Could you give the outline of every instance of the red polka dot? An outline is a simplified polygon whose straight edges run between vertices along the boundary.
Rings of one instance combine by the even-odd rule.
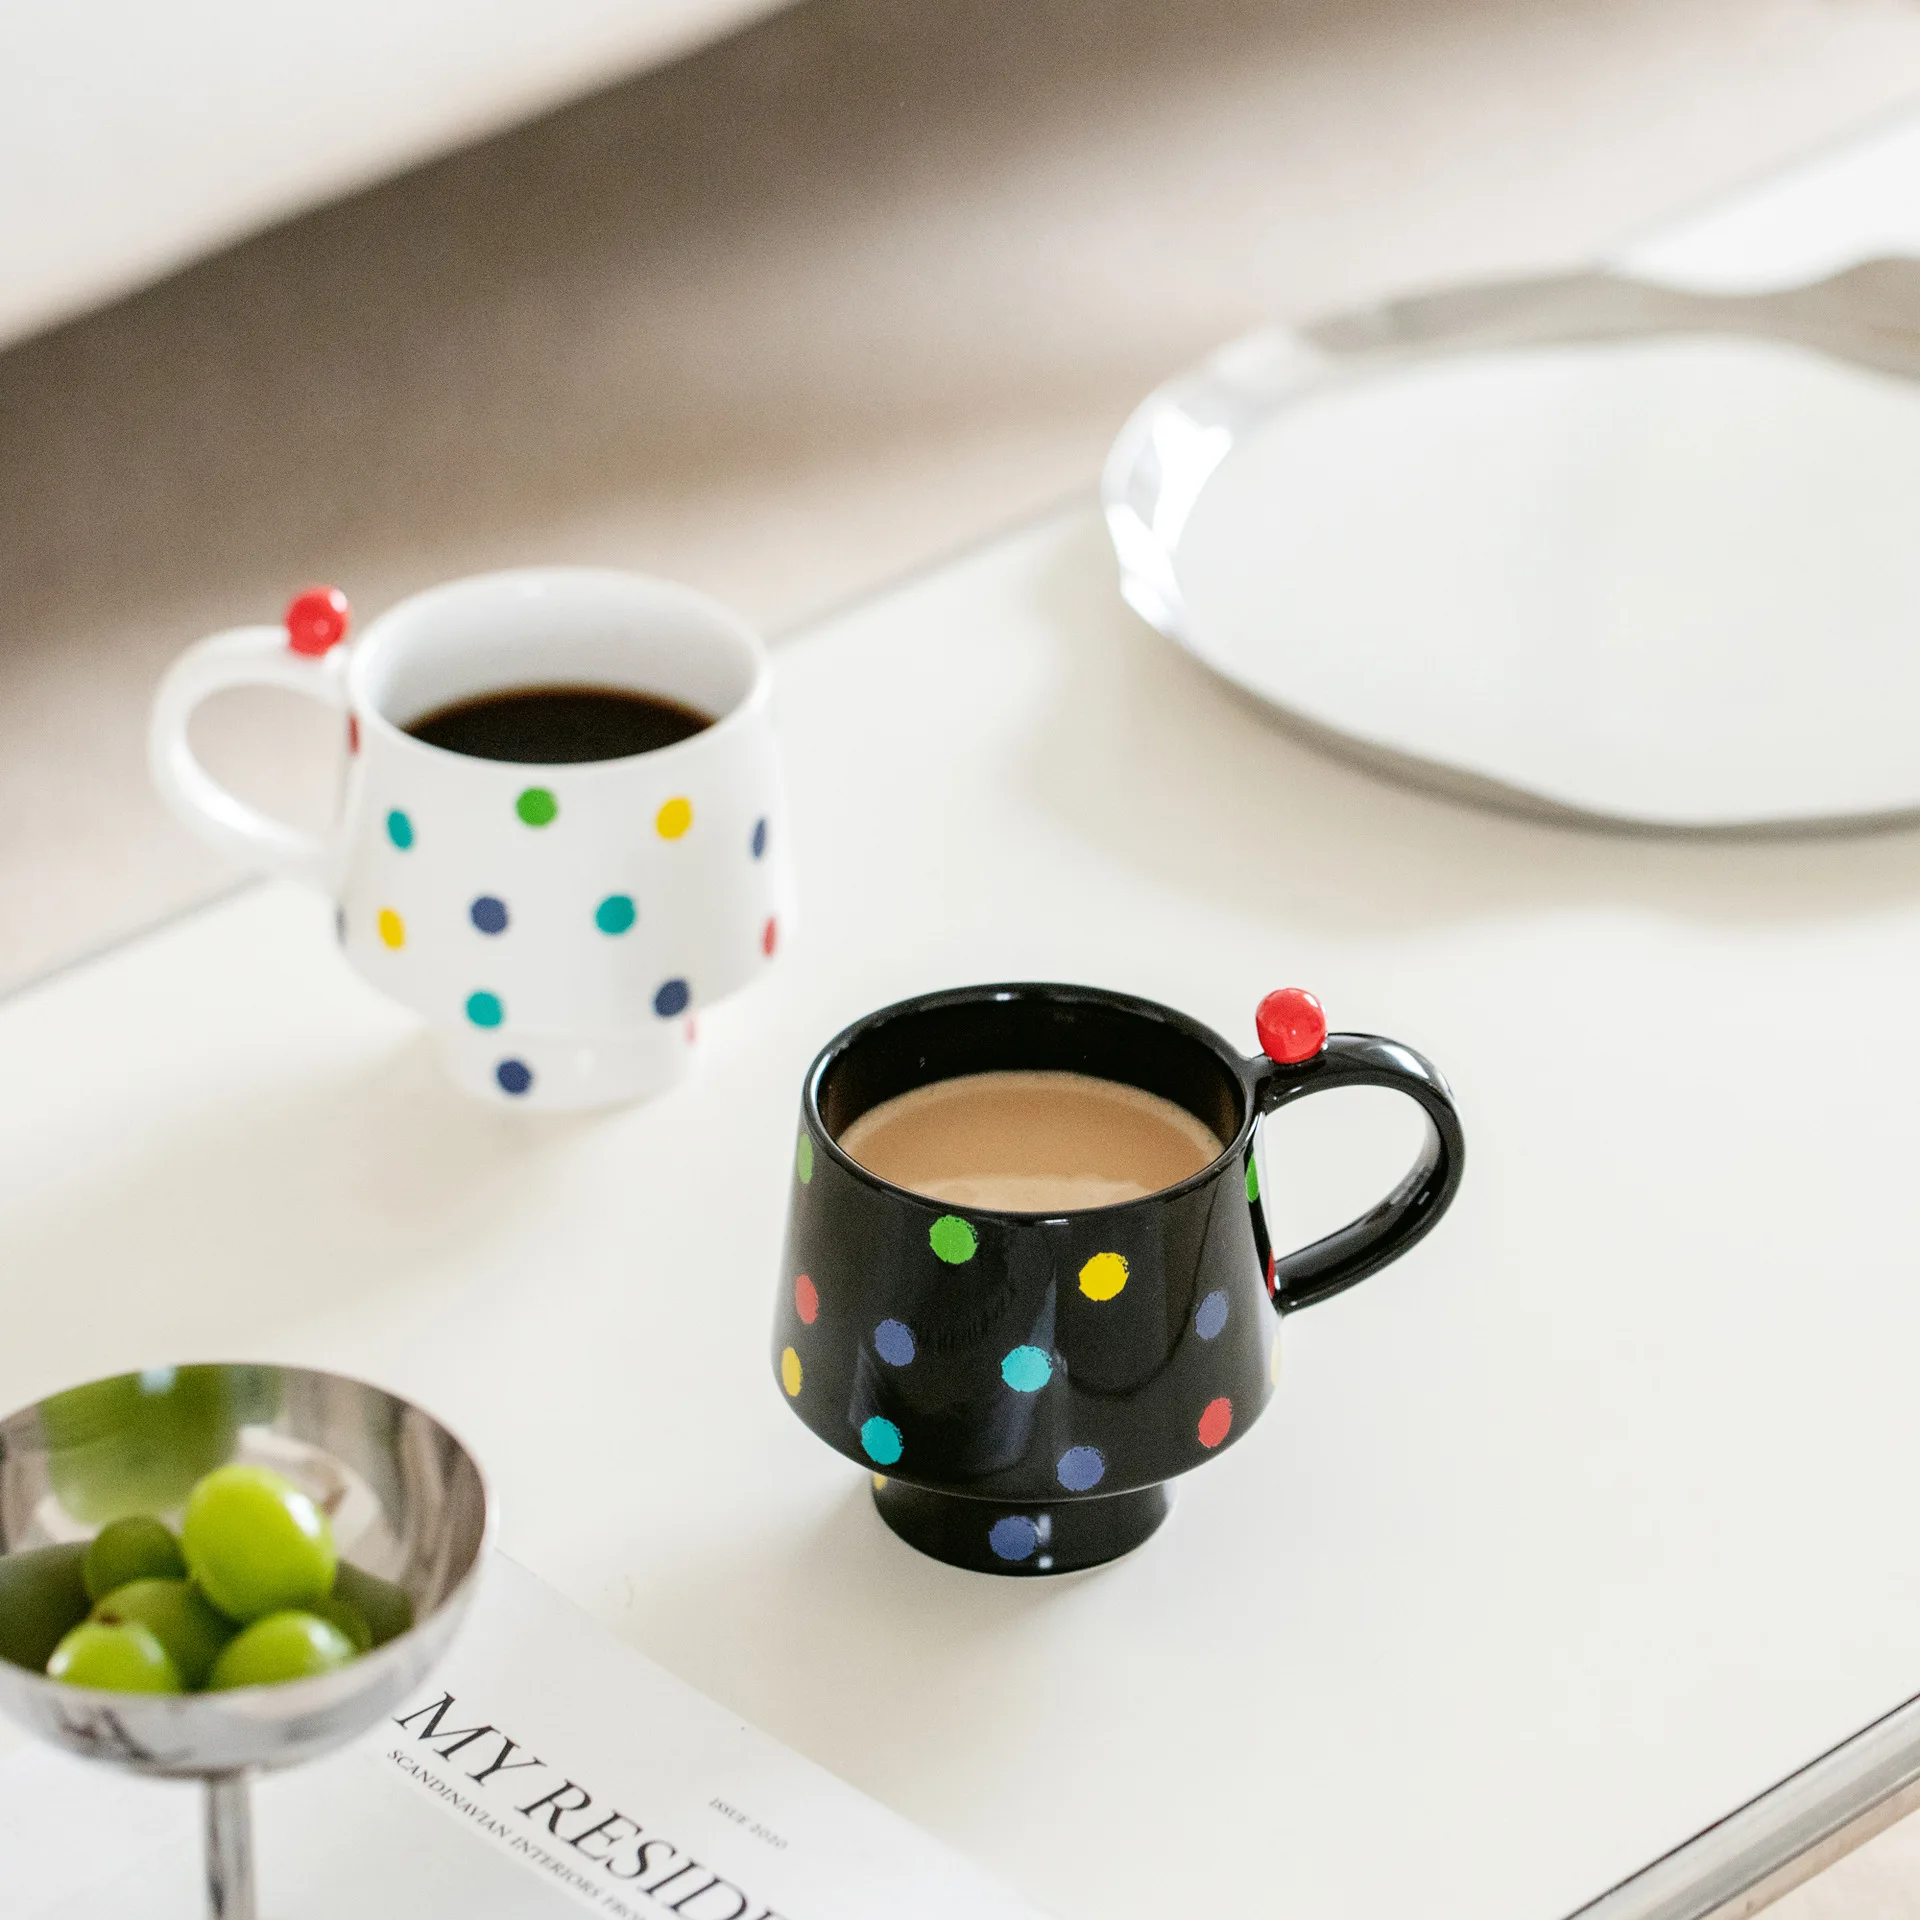
[[[690,1045],[698,1040],[698,1021],[696,1016],[689,1016],[684,1025],[685,1038]]]
[[[284,616],[290,649],[303,656],[316,657],[323,655],[345,637],[350,617],[348,599],[338,588],[317,587],[300,593],[288,604]]]
[[[348,741],[348,749],[351,754],[357,754],[360,749],[360,732],[356,715],[349,714],[347,731]]]
[[[794,1296],[796,1309],[802,1322],[809,1325],[813,1324],[817,1317],[819,1305],[817,1288],[808,1275],[800,1274],[794,1284]]]
[[[1270,1251],[1267,1258],[1266,1269],[1266,1285],[1270,1294],[1274,1293],[1276,1289],[1277,1254]]]
[[[1227,1436],[1232,1423],[1232,1404],[1229,1398],[1221,1397],[1211,1401],[1202,1414],[1198,1426],[1198,1438],[1203,1447],[1210,1449],[1219,1446]]]
[[[764,954],[770,957],[774,954],[777,942],[777,920],[773,917],[768,917],[764,927],[761,942]]]

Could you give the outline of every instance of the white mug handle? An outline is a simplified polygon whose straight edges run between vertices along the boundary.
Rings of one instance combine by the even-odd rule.
[[[187,735],[191,715],[211,694],[228,688],[270,686],[298,693],[346,714],[349,705],[346,684],[347,649],[327,643],[324,651],[302,646],[288,625],[238,628],[201,640],[176,659],[163,677],[155,697],[149,729],[149,766],[161,795],[184,824],[206,842],[257,869],[294,878],[332,893],[338,849],[337,833],[322,837],[302,832],[244,802],[214,780],[193,754]]]

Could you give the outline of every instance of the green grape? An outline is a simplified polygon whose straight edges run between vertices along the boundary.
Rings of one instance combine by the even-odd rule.
[[[64,1635],[45,1668],[50,1678],[75,1686],[124,1692],[179,1693],[184,1690],[181,1675],[161,1642],[149,1628],[136,1622],[111,1625],[87,1620]]]
[[[88,1596],[96,1601],[132,1582],[145,1579],[183,1580],[187,1567],[176,1538],[162,1522],[142,1515],[113,1521],[100,1531],[87,1551],[83,1569]]]
[[[369,1626],[374,1647],[382,1645],[412,1628],[414,1617],[412,1600],[405,1588],[369,1573],[348,1561],[342,1559],[337,1566],[333,1590],[334,1596],[356,1608]]]
[[[117,1589],[98,1602],[90,1617],[96,1622],[111,1625],[136,1623],[147,1628],[167,1652],[188,1691],[203,1688],[215,1659],[236,1633],[236,1625],[220,1613],[187,1580],[157,1578],[136,1580]]]
[[[223,1387],[237,1425],[271,1425],[283,1402],[278,1369],[251,1365],[230,1365],[220,1368]]]
[[[243,1624],[324,1597],[332,1588],[337,1560],[330,1522],[311,1498],[277,1473],[263,1467],[236,1464],[219,1467],[199,1482],[188,1498],[182,1530],[185,1557],[194,1581],[220,1610]]]
[[[336,1586],[336,1593],[308,1602],[305,1610],[333,1625],[352,1643],[356,1656],[369,1652],[374,1643],[370,1624],[360,1609],[340,1596]]]
[[[55,1648],[68,1631],[86,1618],[89,1600],[82,1577],[87,1544],[73,1543],[34,1549],[0,1557],[0,1658],[42,1674]]]
[[[292,1610],[272,1613],[242,1630],[225,1648],[213,1665],[208,1684],[210,1690],[274,1684],[321,1675],[346,1665],[356,1657],[354,1644],[333,1623],[310,1612]]]
[[[216,1367],[165,1367],[93,1382],[40,1402],[38,1411],[48,1445],[48,1473],[54,1491],[71,1514],[96,1526],[130,1515],[156,1514],[178,1506],[195,1482],[231,1454],[239,1421],[225,1370]]]

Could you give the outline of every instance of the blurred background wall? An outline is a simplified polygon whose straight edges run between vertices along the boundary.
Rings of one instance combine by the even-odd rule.
[[[0,981],[29,977],[232,881],[147,795],[141,737],[153,679],[181,645],[217,626],[272,618],[297,585],[338,582],[363,616],[442,576],[516,562],[578,559],[658,569],[715,591],[777,630],[1090,486],[1119,420],[1159,378],[1239,330],[1431,281],[1568,264],[1920,96],[1919,0],[805,0],[690,54],[285,223],[0,352]],[[326,803],[334,739],[294,702],[234,697],[206,716],[207,756],[248,792],[308,818]],[[523,105],[650,58],[632,8],[598,6],[599,67],[530,42]],[[514,103],[475,87],[455,29],[442,27],[453,110],[413,101],[409,152],[497,122]],[[323,190],[279,175],[202,238]],[[282,60],[288,140],[326,88]],[[16,327],[85,298],[78,283],[14,302]],[[139,143],[109,144],[107,161],[138,209]],[[406,99],[437,84],[430,43],[408,48]],[[124,280],[197,244],[178,229]],[[85,127],[85,79],[67,72],[64,113]]]
[[[22,0],[0,11],[0,344],[128,290],[239,236],[667,59],[785,4],[787,0],[272,0],[166,0]]]

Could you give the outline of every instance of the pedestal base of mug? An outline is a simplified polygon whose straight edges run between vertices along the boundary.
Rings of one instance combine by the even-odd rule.
[[[1115,1560],[1147,1541],[1170,1511],[1171,1491],[1163,1484],[1100,1497],[1066,1497],[1048,1504],[1007,1503],[933,1491],[875,1474],[873,1498],[880,1516],[901,1539],[932,1558],[971,1570],[1007,1576],[1044,1577],[1077,1571]]]
[[[597,1036],[535,1035],[475,1028],[437,1027],[431,1030],[435,1054],[446,1076],[462,1091],[497,1105],[547,1111],[583,1110],[644,1101],[665,1092],[688,1077],[695,1053],[694,1020],[678,1018],[626,1033]]]

